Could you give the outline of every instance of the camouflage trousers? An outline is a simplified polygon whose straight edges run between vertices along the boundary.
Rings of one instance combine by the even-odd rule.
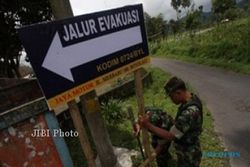
[[[169,144],[167,144],[162,147],[164,147],[160,154],[159,155],[158,154],[156,158],[157,166],[160,167],[168,167],[168,163],[171,158],[172,158],[170,153],[169,152]],[[152,145],[155,149],[156,145],[153,144]]]
[[[181,145],[176,146],[177,162],[177,167],[199,167],[201,160],[202,154],[201,149],[199,144],[195,144],[197,145],[183,146],[179,146]]]

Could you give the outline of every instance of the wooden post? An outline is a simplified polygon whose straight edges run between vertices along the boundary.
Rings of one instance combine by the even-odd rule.
[[[76,130],[79,134],[79,138],[83,152],[84,152],[87,162],[88,166],[91,167],[96,167],[96,165],[94,159],[94,155],[89,142],[88,139],[85,128],[84,129],[82,118],[79,109],[75,100],[68,102],[69,109],[72,120],[73,120],[74,126]]]
[[[101,114],[101,110],[97,95],[96,94],[95,90],[94,90],[80,97],[81,103],[83,108],[85,112],[85,116],[93,138],[100,160],[101,164],[102,167],[112,167],[116,166],[117,162],[117,159],[114,153],[114,152],[104,121]]]
[[[73,17],[73,14],[69,0],[49,0],[53,15],[57,21],[57,19],[69,18],[67,17]]]
[[[128,110],[129,119],[131,120],[131,124],[134,129],[135,120],[134,115],[132,109],[132,107],[129,107]],[[146,160],[143,149],[141,144],[140,137],[139,135],[135,137],[137,138],[138,145],[140,149],[143,160]]]
[[[156,153],[152,153],[150,158],[146,159],[139,167],[144,167],[148,166],[153,159],[156,158],[157,154]]]
[[[143,116],[145,114],[144,109],[144,105],[143,90],[142,81],[141,72],[141,68],[134,72],[135,80],[135,90],[137,99],[138,107],[139,112],[138,113],[138,117],[139,115]],[[142,134],[143,144],[147,158],[151,159],[151,153],[150,146],[149,137],[148,133],[146,129],[142,128]],[[147,166],[150,166],[150,164],[149,162]]]

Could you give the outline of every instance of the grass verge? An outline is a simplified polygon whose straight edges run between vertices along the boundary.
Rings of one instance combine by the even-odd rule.
[[[220,67],[242,73],[250,74],[250,17],[246,17],[238,20],[232,21],[226,24],[222,24],[213,28],[209,31],[203,33],[199,33],[192,39],[187,35],[182,35],[175,39],[173,37],[168,40],[163,40],[156,42],[149,43],[151,54],[156,55],[162,57],[178,59],[192,62],[197,63]]]

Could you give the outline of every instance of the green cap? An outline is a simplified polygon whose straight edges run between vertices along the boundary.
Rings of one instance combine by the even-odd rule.
[[[169,95],[173,92],[179,89],[181,89],[186,90],[186,86],[183,80],[180,79],[176,77],[172,77],[165,85],[164,88],[167,95]]]

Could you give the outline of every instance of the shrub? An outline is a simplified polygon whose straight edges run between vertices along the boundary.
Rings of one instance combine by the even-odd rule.
[[[106,122],[111,125],[115,125],[123,123],[125,121],[126,115],[124,104],[121,100],[117,99],[111,99],[106,102],[102,102],[101,105],[102,113],[104,117]]]

